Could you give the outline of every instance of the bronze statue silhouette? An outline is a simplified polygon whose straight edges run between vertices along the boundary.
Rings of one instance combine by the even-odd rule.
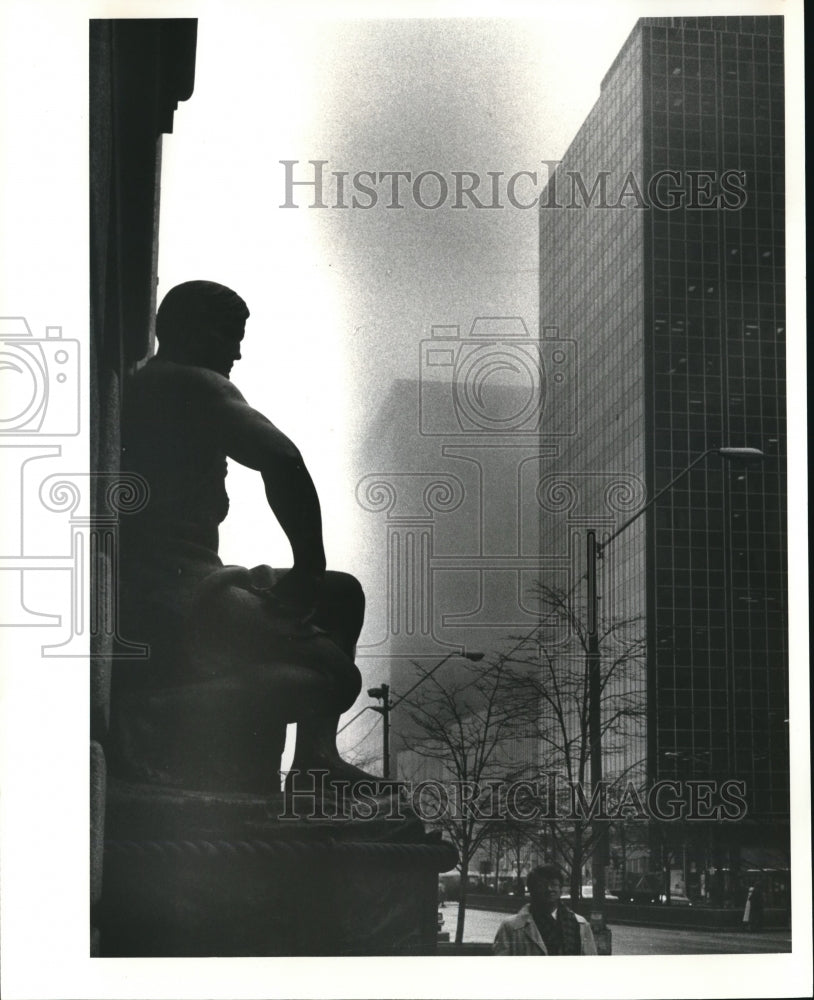
[[[319,499],[303,458],[291,440],[245,400],[230,380],[231,367],[238,360],[249,309],[237,293],[215,282],[191,281],[177,286],[166,294],[156,317],[157,354],[124,384],[122,412],[122,469],[142,475],[149,489],[149,503],[122,527],[121,612],[126,636],[150,643],[150,658],[114,667],[112,708],[113,768],[132,779],[212,788],[231,780],[239,791],[274,790],[286,723],[297,723],[294,770],[328,770],[330,779],[352,780],[371,777],[340,758],[335,744],[338,717],[354,703],[362,682],[353,655],[364,617],[364,594],[354,576],[326,570]],[[218,554],[218,528],[230,508],[225,486],[227,458],[260,472],[269,506],[290,542],[294,566],[285,572],[262,565],[250,569],[223,565]],[[149,750],[151,735],[163,750]],[[220,756],[234,757],[226,767]]]

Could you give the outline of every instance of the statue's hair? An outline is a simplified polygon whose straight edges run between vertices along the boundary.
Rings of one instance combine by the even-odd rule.
[[[564,881],[562,872],[558,865],[554,864],[545,864],[536,867],[529,872],[526,878],[526,882],[530,892],[533,884],[544,881],[549,882],[556,881],[562,884]]]
[[[244,300],[233,290],[219,283],[202,280],[193,280],[175,286],[164,296],[156,316],[156,335],[159,341],[170,342],[179,342],[195,336],[208,322],[221,321],[240,323],[249,316],[249,310]]]

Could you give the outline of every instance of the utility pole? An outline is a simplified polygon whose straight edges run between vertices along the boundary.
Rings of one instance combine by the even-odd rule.
[[[378,687],[368,689],[368,696],[382,701],[382,706],[370,706],[372,710],[382,715],[383,721],[383,778],[390,779],[390,711],[392,707],[389,696],[390,689],[388,684],[384,683]]]
[[[587,532],[587,587],[588,609],[586,663],[588,675],[588,715],[592,795],[596,792],[603,777],[601,726],[601,657],[598,630],[598,606],[597,561],[612,542],[655,505],[655,503],[693,469],[711,455],[716,454],[725,461],[749,463],[762,461],[765,455],[760,449],[749,447],[712,447],[704,451],[660,489],[630,518],[618,528],[601,544],[597,543],[595,531]],[[609,860],[607,820],[598,819],[599,831],[592,859],[593,877],[592,923],[597,943],[599,954],[610,954],[611,932],[605,921],[605,867]],[[602,803],[601,795],[597,802]]]
[[[601,658],[598,629],[597,562],[598,550],[595,532],[590,530],[587,534],[587,583],[588,597],[587,632],[588,716],[592,797],[597,795],[601,811],[603,800],[602,784],[603,772],[601,728]],[[604,929],[605,917],[605,869],[607,854],[607,825],[600,817],[598,835],[593,856],[593,895],[592,908]]]

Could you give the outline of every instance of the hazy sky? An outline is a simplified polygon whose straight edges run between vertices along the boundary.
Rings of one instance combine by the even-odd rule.
[[[476,315],[519,315],[537,332],[537,211],[512,207],[506,196],[507,179],[520,171],[537,172],[537,187],[527,176],[518,180],[514,198],[526,204],[542,189],[547,169],[541,161],[559,159],[598,96],[600,81],[635,22],[635,14],[613,9],[588,21],[574,9],[535,20],[346,20],[311,22],[270,16],[200,16],[195,92],[176,112],[174,134],[165,137],[158,294],[180,281],[199,276],[229,283],[244,295],[251,310],[244,356],[233,377],[248,398],[297,441],[308,461],[325,505],[329,563],[363,573],[355,561],[352,453],[394,379],[418,376],[418,345],[432,324],[459,324],[467,330]],[[331,207],[339,200],[333,171],[346,172],[344,203],[351,203],[353,176],[361,171],[436,171],[453,187],[445,203],[435,210],[417,206],[408,183],[399,180],[403,209],[390,208],[392,180],[377,183],[378,203],[370,208],[311,208],[313,188],[294,187],[294,208],[286,208],[286,169],[279,161],[294,159],[293,180],[313,180],[312,160],[325,160],[323,201]],[[233,468],[228,487],[241,517],[223,525],[223,558],[241,563],[287,561],[288,549],[265,514],[263,494],[250,475]],[[490,171],[497,175],[500,209],[454,209],[454,172],[471,171],[482,177],[479,201],[492,204]],[[427,205],[440,199],[439,181],[428,177],[418,193]]]
[[[232,284],[247,297],[253,312],[244,363],[236,369],[236,384],[301,444],[325,502],[330,563],[355,569],[353,474],[348,459],[394,377],[416,378],[419,342],[433,323],[468,323],[483,310],[521,315],[532,329],[537,321],[537,229],[534,211],[285,210],[281,159],[328,159],[328,170],[532,171],[561,155],[597,97],[601,79],[639,15],[711,13],[709,4],[562,0],[522,5],[540,16],[536,21],[330,21],[281,16],[295,4],[242,0],[7,0],[0,4],[0,103],[3,315],[26,316],[38,338],[51,323],[81,342],[83,386],[88,384],[87,42],[89,17],[198,17],[199,29],[195,94],[175,114],[175,133],[165,137],[160,270],[163,291],[189,277],[210,277]],[[9,996],[314,996],[325,990],[324,964],[207,960],[204,971],[186,961],[104,963],[87,954],[87,859],[88,663],[40,657],[43,629],[6,629],[3,635],[3,789],[3,896],[4,985]],[[780,978],[780,962],[747,963],[662,958],[647,987],[651,995],[760,994],[796,985]],[[791,551],[798,580],[792,591],[793,698],[799,860],[807,859],[807,622],[805,544]],[[224,537],[224,558],[244,562],[288,560],[285,543],[265,544],[265,525],[272,526],[254,475],[244,483],[234,470],[229,476],[235,509]],[[793,17],[788,70],[797,100],[789,133],[789,222],[802,246],[802,4],[777,2],[774,9]],[[805,416],[804,338],[802,254],[789,258],[789,287],[797,294],[792,333],[790,430],[801,450]],[[495,997],[537,994],[540,986],[520,969],[487,965],[477,971],[479,988]],[[546,973],[551,993],[605,996],[615,989],[601,968],[586,968],[579,983]],[[390,976],[396,994],[461,995],[458,966],[453,977],[436,971],[426,987],[414,976]],[[330,966],[339,994],[374,996],[381,984],[352,965]],[[87,469],[87,396],[83,393],[82,436],[61,439],[60,470]],[[805,459],[790,463],[789,494],[794,500],[798,537],[805,538]],[[714,13],[769,13],[770,3],[716,3]],[[810,909],[795,911],[796,949],[809,942]],[[623,985],[645,973],[638,960],[619,957]],[[407,9],[438,13],[452,4],[414,2]],[[356,4],[363,17],[395,6]],[[518,0],[502,0],[490,13],[518,10]],[[799,955],[800,985],[810,968]],[[10,536],[1,551],[14,552]]]
[[[292,437],[302,451],[321,495],[328,566],[357,574],[370,597],[363,646],[382,635],[386,562],[384,523],[359,509],[354,487],[369,468],[359,456],[394,380],[418,377],[420,342],[435,324],[460,325],[464,336],[477,316],[520,316],[534,336],[538,328],[538,211],[509,204],[507,180],[522,170],[538,176],[520,178],[514,196],[526,205],[543,190],[549,161],[560,159],[599,95],[602,79],[640,15],[679,12],[651,2],[628,5],[542,4],[536,19],[298,19],[257,4],[199,13],[195,93],[176,111],[174,133],[164,138],[158,297],[182,279],[209,278],[229,284],[245,296],[251,310],[243,356],[232,377],[249,400]],[[289,546],[268,511],[259,476],[230,462],[228,482],[232,513],[221,529],[221,555],[226,563],[289,565]],[[436,209],[420,207],[408,181],[400,180],[395,209],[390,179],[361,178],[377,192],[375,206],[339,208],[337,204],[371,205],[372,197],[352,189],[355,174],[433,171],[454,189],[455,172],[471,171],[480,177],[479,199],[490,205],[492,176],[498,185],[500,209],[455,208],[454,190],[442,200],[437,178],[428,177],[418,196]],[[308,182],[321,169],[323,209],[307,207],[316,200],[313,186],[287,187],[287,167],[280,161],[292,161],[289,179]],[[366,682],[384,678],[389,664],[361,658]],[[394,450],[384,461],[385,471],[399,471],[406,458]],[[404,436],[416,431],[404,412]],[[566,330],[579,343],[584,331]]]
[[[200,16],[194,95],[176,111],[174,133],[164,138],[158,296],[180,281],[203,277],[228,283],[247,299],[251,312],[243,356],[232,377],[247,397],[295,440],[303,452],[322,499],[328,566],[357,574],[369,596],[363,646],[382,637],[386,559],[384,524],[358,508],[355,485],[365,472],[364,447],[376,415],[394,381],[418,377],[419,343],[433,324],[460,325],[465,334],[476,316],[521,316],[534,336],[538,325],[538,211],[514,207],[508,199],[507,179],[523,170],[538,176],[518,179],[514,200],[527,205],[543,190],[549,161],[560,158],[598,96],[601,80],[635,23],[635,13],[606,12],[586,24],[583,10],[532,20],[459,19],[306,21],[262,16]],[[268,511],[259,476],[230,462],[228,481],[232,513],[221,530],[221,555],[226,563],[289,565],[287,542]],[[435,210],[417,204],[409,181],[423,171],[435,171],[453,190]],[[353,188],[353,177],[360,172],[410,171],[393,198],[390,178],[374,184],[378,202],[370,208],[332,206],[373,201]],[[480,177],[478,201],[503,207],[455,209],[455,172],[471,171]],[[313,160],[323,160],[323,208],[312,208],[314,188],[287,185],[284,160],[293,161],[289,180],[314,180]],[[358,660],[366,683],[387,678],[389,663],[363,656]],[[438,177],[424,180],[417,198],[430,205],[442,200]],[[342,737],[349,746],[373,728],[367,716]],[[395,451],[384,459],[385,470],[398,471],[407,458]],[[347,173],[341,194],[333,172]],[[404,435],[415,434],[404,412]]]

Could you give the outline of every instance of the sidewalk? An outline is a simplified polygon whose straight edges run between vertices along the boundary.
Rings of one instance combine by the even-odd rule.
[[[788,953],[791,949],[791,933],[787,930],[769,930],[758,933],[749,933],[738,930],[718,930],[664,928],[648,926],[618,925],[610,922],[613,938],[612,955],[667,955]],[[506,919],[507,913],[467,908],[464,929],[464,944],[490,945],[502,920]],[[444,930],[448,932],[454,942],[458,908],[457,903],[447,903],[441,911],[444,917]],[[522,904],[518,901],[517,910]]]

